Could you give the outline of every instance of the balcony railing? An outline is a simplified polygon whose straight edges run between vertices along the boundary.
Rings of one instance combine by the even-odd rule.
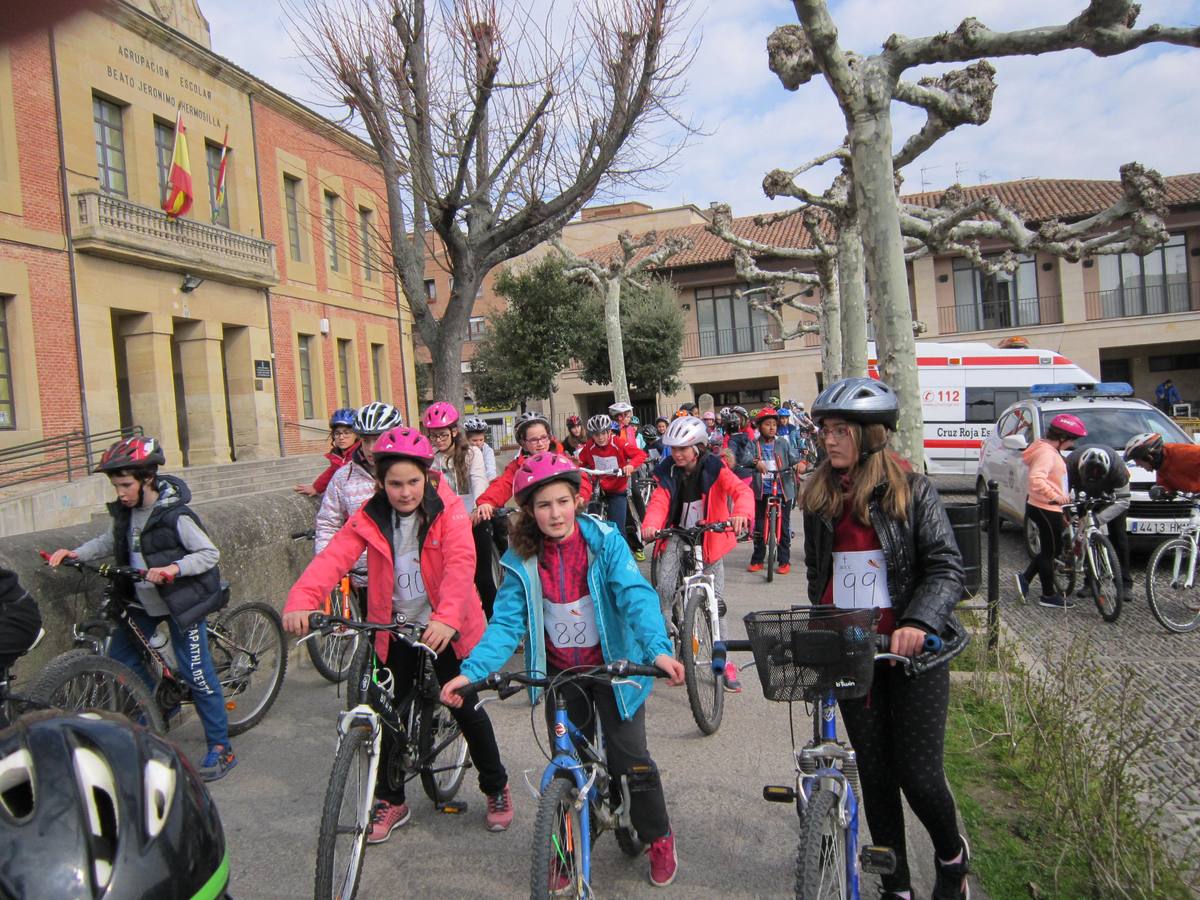
[[[219,227],[183,218],[170,219],[160,210],[96,191],[85,191],[77,194],[74,242],[78,250],[157,268],[163,268],[221,281],[257,287],[269,286],[278,282],[273,243]]]
[[[1200,284],[1179,281],[1163,284],[1131,284],[1108,290],[1085,293],[1085,311],[1088,320],[1094,320],[1186,312],[1200,308]]]
[[[938,308],[938,330],[941,335],[980,331],[997,330],[1049,324],[1060,324],[1062,320],[1061,298],[1057,296],[1044,296],[1030,299],[990,301]]]
[[[738,328],[705,330],[685,333],[681,356],[686,360],[783,349],[784,344],[777,339],[777,331],[769,325],[763,324]]]

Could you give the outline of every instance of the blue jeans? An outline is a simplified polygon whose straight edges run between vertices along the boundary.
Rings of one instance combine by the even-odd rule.
[[[756,501],[753,548],[750,564],[762,564],[766,555],[766,516],[768,503],[766,496],[759,496]],[[791,530],[790,521],[792,502],[780,496],[780,533],[778,541],[777,562],[779,566],[790,565]]]
[[[220,684],[216,675],[208,643],[206,623],[202,620],[186,630],[182,629],[172,617],[165,617],[168,622],[172,645],[177,662],[177,674],[182,682],[189,685],[197,714],[201,720],[209,749],[219,745],[230,746],[225,704]],[[124,627],[114,630],[108,655],[131,668],[147,683],[153,693],[155,683],[144,665],[134,639]],[[149,638],[164,617],[152,617],[144,613],[130,611],[131,618]]]
[[[627,493],[606,494],[608,518],[618,529],[621,534],[625,535],[628,497]]]

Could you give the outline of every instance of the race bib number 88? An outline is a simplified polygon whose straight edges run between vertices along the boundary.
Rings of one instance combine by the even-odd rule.
[[[593,601],[591,595],[586,595],[570,603],[562,604],[544,600],[543,604],[546,638],[553,646],[564,649],[583,649],[600,645]]]
[[[877,550],[833,552],[833,596],[834,606],[842,608],[890,608],[892,604],[887,584],[886,563],[882,549]]]

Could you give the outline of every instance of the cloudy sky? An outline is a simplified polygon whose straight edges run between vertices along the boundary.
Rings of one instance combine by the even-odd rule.
[[[1166,174],[1200,171],[1200,51],[1161,45],[1102,60],[1082,51],[995,61],[998,82],[991,121],[982,127],[962,126],[904,171],[907,190],[1035,177],[1116,178],[1120,164],[1135,159]],[[788,93],[767,68],[765,42],[774,27],[796,21],[791,3],[745,0],[708,3],[698,0],[690,6],[697,50],[681,110],[703,128],[654,192],[644,191],[628,196],[660,207],[687,202],[703,207],[716,199],[731,203],[736,216],[779,208],[761,194],[761,177],[772,168],[791,168],[839,144],[845,132],[840,113],[824,81],[817,81]],[[917,37],[952,29],[968,14],[999,30],[1065,23],[1087,5],[1085,0],[830,0],[843,47],[871,54],[893,32]],[[280,88],[328,114],[332,112],[311,82],[286,30],[278,0],[198,0],[211,26],[213,49]],[[1143,0],[1139,24],[1200,25],[1200,0]],[[898,142],[918,128],[924,116],[897,104],[893,118]],[[813,172],[805,184],[823,190],[832,173]],[[910,80],[937,70],[913,70]]]

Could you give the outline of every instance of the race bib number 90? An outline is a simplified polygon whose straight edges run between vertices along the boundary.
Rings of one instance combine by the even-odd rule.
[[[564,649],[583,649],[600,645],[593,601],[590,595],[586,595],[572,602],[564,604],[544,600],[543,604],[546,638],[553,646]]]
[[[890,608],[892,604],[887,584],[886,563],[882,549],[876,550],[837,552],[833,553],[833,596],[834,606],[842,608]]]

